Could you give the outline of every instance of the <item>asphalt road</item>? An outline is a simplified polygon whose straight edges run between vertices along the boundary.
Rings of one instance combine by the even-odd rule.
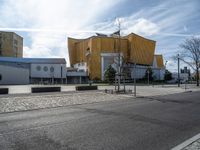
[[[43,109],[31,111],[19,112],[0,114],[0,150],[75,150],[79,149],[88,150],[151,150],[168,150],[181,143],[185,140],[195,135],[200,132],[200,92],[193,92],[189,93],[184,93],[165,96],[146,98],[141,98],[107,102],[101,102],[97,103],[47,109]]]

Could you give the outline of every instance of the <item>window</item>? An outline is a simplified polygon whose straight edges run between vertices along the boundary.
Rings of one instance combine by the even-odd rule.
[[[18,55],[18,47],[14,46],[14,50],[17,58]]]
[[[18,45],[18,41],[16,40],[14,40],[14,44],[17,45]]]
[[[46,66],[42,69],[46,72],[48,71],[48,67]]]
[[[51,65],[50,72],[54,72],[54,67],[52,66]]]
[[[1,36],[0,37],[0,57],[2,54],[2,47]]]
[[[0,82],[2,79],[2,75],[0,73]]]
[[[41,69],[41,66],[37,66],[36,69],[38,71],[42,70]]]

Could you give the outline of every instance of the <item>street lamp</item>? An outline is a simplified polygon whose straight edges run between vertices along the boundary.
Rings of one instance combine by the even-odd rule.
[[[148,86],[149,84],[149,76],[150,72],[151,71],[147,70],[148,78]]]
[[[136,63],[134,63],[134,95],[136,98]]]
[[[179,54],[177,55],[178,63],[178,87],[180,87],[180,61]]]
[[[166,69],[168,61],[166,59],[165,64],[165,69]]]

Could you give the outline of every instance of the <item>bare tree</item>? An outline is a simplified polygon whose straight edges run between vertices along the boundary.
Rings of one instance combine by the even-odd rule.
[[[182,55],[181,55],[184,61],[186,62],[187,59],[187,62],[193,62],[188,64],[195,67],[191,67],[195,70],[196,74],[197,87],[198,85],[199,87],[199,75],[200,59],[200,38],[198,37],[193,37],[189,39],[187,39],[179,46],[181,47],[183,51],[182,50]]]

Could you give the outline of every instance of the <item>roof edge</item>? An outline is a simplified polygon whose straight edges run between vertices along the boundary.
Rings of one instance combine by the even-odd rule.
[[[142,36],[134,33],[132,32],[126,36],[124,37],[132,36],[130,35],[135,35],[144,39],[151,41],[156,42],[156,41]]]

